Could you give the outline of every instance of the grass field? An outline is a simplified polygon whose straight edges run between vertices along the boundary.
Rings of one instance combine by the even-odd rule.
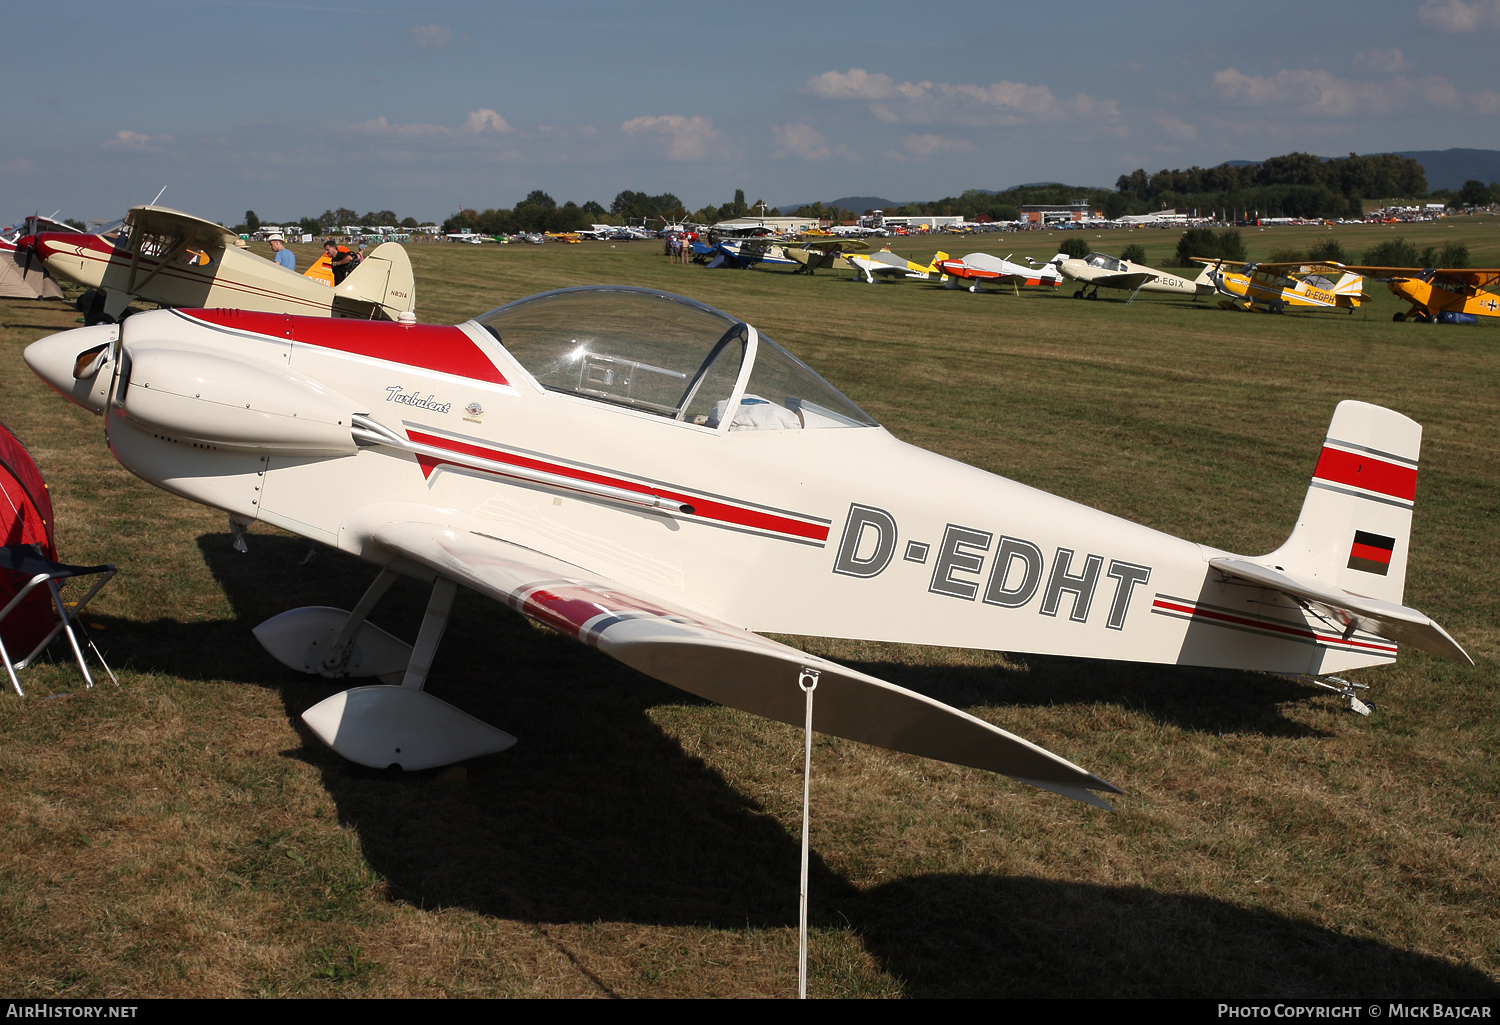
[[[1444,624],[1479,662],[1473,670],[1411,651],[1394,666],[1360,672],[1379,708],[1365,720],[1315,688],[1263,675],[797,638],[788,641],[963,707],[1067,757],[1126,790],[1110,815],[987,774],[819,737],[814,754],[811,994],[817,996],[1500,996],[1500,629],[1496,516],[1500,506],[1500,327],[1392,324],[1398,302],[1374,284],[1375,303],[1353,314],[1248,315],[1183,300],[1074,302],[1069,288],[1049,295],[967,294],[914,282],[879,284],[667,264],[655,243],[569,246],[411,246],[422,321],[447,324],[544,288],[607,282],[665,287],[741,315],[809,362],[900,438],[1181,536],[1249,554],[1274,548],[1291,529],[1333,406],[1345,397],[1391,405],[1426,427],[1406,599]],[[224,516],[156,491],[111,461],[95,418],[53,396],[20,361],[26,343],[76,322],[72,310],[14,302],[0,306],[0,357],[12,373],[0,416],[30,447],[52,486],[63,558],[121,566],[89,617],[123,684],[84,691],[67,660],[29,671],[30,697],[0,696],[0,991],[13,996],[735,996],[795,994],[800,752],[799,731],[698,701],[462,591],[429,684],[435,694],[521,738],[514,750],[446,772],[391,777],[352,769],[303,729],[298,713],[339,688],[283,670],[252,639],[251,626],[296,604],[351,605],[373,574],[349,557],[258,527],[244,556],[231,549]],[[1334,230],[1352,256],[1396,233],[1419,245],[1463,239],[1477,265],[1500,266],[1500,222],[1494,218]],[[1052,256],[1060,235],[945,240],[947,251]],[[423,587],[398,585],[376,620],[410,641],[426,597]],[[1107,253],[1139,241],[1155,263],[1175,249],[1177,232],[1083,233]],[[1310,242],[1329,228],[1246,230],[1251,257]],[[926,261],[931,243],[892,247]]]

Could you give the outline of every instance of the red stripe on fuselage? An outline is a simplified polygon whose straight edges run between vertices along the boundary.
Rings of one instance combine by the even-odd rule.
[[[1333,646],[1344,646],[1370,649],[1384,653],[1394,654],[1398,649],[1393,645],[1368,642],[1353,639],[1345,640],[1341,637],[1326,637],[1304,627],[1238,616],[1158,597],[1153,603],[1153,608],[1221,624],[1254,628]]]
[[[1355,487],[1410,501],[1414,500],[1418,469],[1385,461],[1368,454],[1352,453],[1324,446],[1321,452],[1313,477]]]
[[[829,528],[826,524],[807,523],[784,516],[734,506],[700,497],[566,465],[457,441],[416,431],[409,431],[409,438],[420,443],[449,450],[457,456],[467,456],[555,474],[577,480],[670,499],[694,507],[693,516],[821,542],[827,542]],[[437,460],[430,456],[418,456],[426,474],[437,465]],[[453,459],[456,464],[462,465],[462,459]]]
[[[187,316],[211,324],[340,351],[398,364],[431,370],[449,375],[503,385],[509,384],[500,371],[467,335],[457,327],[354,320],[328,317],[307,317],[245,311],[216,309],[210,310],[181,311]]]

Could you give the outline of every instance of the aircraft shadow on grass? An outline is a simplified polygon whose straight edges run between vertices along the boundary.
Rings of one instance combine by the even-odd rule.
[[[376,772],[351,766],[300,726],[300,712],[348,684],[293,674],[258,648],[249,627],[300,603],[352,606],[371,576],[367,565],[322,547],[304,567],[308,541],[252,534],[248,555],[233,551],[227,533],[201,536],[199,549],[236,610],[236,620],[206,624],[107,622],[110,654],[116,663],[196,679],[221,679],[278,689],[305,746],[283,753],[318,767],[342,821],[357,831],[367,861],[387,882],[389,897],[421,907],[461,906],[482,915],[542,923],[613,921],[726,928],[795,928],[799,838],[651,720],[647,711],[663,704],[706,704],[522,619],[490,601],[461,592],[429,684],[444,699],[522,738],[509,752],[468,762],[468,781],[461,787],[438,786],[437,773]],[[1077,996],[1372,995],[1500,998],[1500,988],[1479,971],[1252,908],[1140,888],[991,875],[918,875],[862,890],[818,858],[815,822],[811,880],[813,926],[853,929],[871,956],[913,996]],[[871,663],[855,667],[962,705],[1117,700],[1194,729],[1290,730],[1275,707],[1308,691],[1255,675],[1033,658],[1024,672]],[[401,583],[372,618],[410,638],[425,608],[426,587]],[[794,789],[801,764],[775,768]]]

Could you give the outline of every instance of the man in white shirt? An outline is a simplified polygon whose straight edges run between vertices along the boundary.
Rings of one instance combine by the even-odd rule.
[[[295,255],[285,247],[283,234],[273,233],[267,236],[267,240],[273,251],[275,262],[288,270],[295,271]]]

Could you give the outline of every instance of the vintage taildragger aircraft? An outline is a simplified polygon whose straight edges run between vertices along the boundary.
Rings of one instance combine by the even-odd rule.
[[[935,279],[943,274],[938,265],[949,258],[947,253],[938,252],[927,266],[908,260],[893,253],[887,247],[879,251],[865,255],[850,255],[845,258],[856,270],[856,279],[873,284],[880,278],[891,280],[910,278],[929,280]]]
[[[785,255],[801,265],[794,273],[812,274],[818,269],[848,270],[854,268],[844,254],[855,252],[861,252],[869,248],[869,244],[858,239],[838,238],[826,238],[808,241],[796,246],[784,247]]]
[[[1046,264],[1034,268],[1020,265],[985,253],[973,253],[958,260],[934,261],[937,267],[947,278],[946,288],[964,288],[959,282],[968,281],[968,290],[975,293],[983,291],[982,285],[986,283],[1010,284],[1015,294],[1019,294],[1019,285],[1058,287],[1063,277],[1054,265]]]
[[[1218,303],[1222,308],[1275,313],[1283,313],[1287,308],[1304,309],[1342,309],[1351,312],[1371,297],[1363,293],[1363,277],[1338,263],[1283,262],[1279,263],[1243,263],[1198,257],[1194,260],[1205,264],[1204,274],[1208,275],[1223,298]],[[1225,266],[1241,268],[1237,270],[1225,270]]]
[[[295,608],[256,627],[258,640],[282,663],[305,673],[400,680],[339,692],[303,715],[333,750],[361,765],[423,769],[505,749],[515,740],[423,690],[457,585],[472,588],[660,680],[714,701],[794,725],[804,721],[804,684],[816,683],[815,730],[1003,774],[1096,806],[1117,787],[1057,756],[943,703],[758,635],[777,632],[1300,674],[1359,703],[1353,685],[1327,674],[1394,661],[1399,642],[1466,662],[1470,659],[1444,629],[1402,602],[1422,428],[1399,413],[1357,401],[1338,404],[1291,538],[1269,555],[1243,556],[1191,543],[901,443],[808,367],[744,321],[686,298],[638,288],[595,286],[540,293],[449,328],[218,310],[165,310],[41,338],[25,351],[27,364],[64,397],[101,416],[117,461],[153,485],[228,513],[235,530],[259,520],[363,558],[380,571],[354,610]],[[377,600],[401,573],[433,582],[430,604],[413,646],[368,621]]]
[[[747,237],[723,238],[710,247],[698,242],[693,244],[694,253],[706,257],[706,269],[746,269],[761,263],[784,265],[795,265],[796,261],[786,255],[786,240],[769,236],[765,237]]]
[[[1081,299],[1097,299],[1100,287],[1131,292],[1127,305],[1142,291],[1195,297],[1214,295],[1215,285],[1205,269],[1194,281],[1144,265],[1094,252],[1081,259],[1071,258],[1060,252],[1049,261],[1069,280],[1081,283],[1073,297]]]
[[[240,309],[292,314],[396,320],[401,313],[414,311],[414,279],[406,252],[398,243],[385,243],[370,250],[359,266],[334,289],[244,250],[239,237],[223,226],[164,207],[134,207],[114,235],[43,233],[20,240],[22,248],[32,247],[54,274],[96,289],[101,300],[84,314],[90,322],[119,319],[134,298],[170,307],[232,306]]]
[[[45,231],[79,235],[79,229],[47,217],[33,216],[0,231],[0,298],[35,299],[62,299],[62,292],[56,280],[47,270],[41,257],[30,248],[20,249],[18,243],[20,239]]]
[[[1473,323],[1478,317],[1500,317],[1500,296],[1484,290],[1500,284],[1500,268],[1461,269],[1403,268],[1348,266],[1347,270],[1385,281],[1392,293],[1410,303],[1409,310],[1392,315],[1394,321]]]

